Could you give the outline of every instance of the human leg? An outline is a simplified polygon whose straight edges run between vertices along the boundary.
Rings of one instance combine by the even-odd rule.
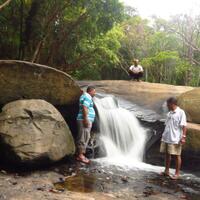
[[[138,81],[140,81],[140,80],[143,76],[143,72],[139,72],[138,75]]]
[[[168,152],[168,144],[164,142],[161,142],[160,148],[160,152],[163,153],[165,153],[165,168],[164,172],[161,173],[161,175],[169,176],[170,172],[169,172],[171,161],[171,156]]]
[[[85,128],[83,124],[83,121],[79,120],[81,121],[77,121],[78,126],[78,130],[77,147],[77,151],[78,155],[77,160],[84,162],[84,163],[88,163],[89,161],[85,156],[86,150],[90,137],[90,133],[92,125],[92,123],[89,124],[89,127]]]
[[[181,144],[170,144],[169,146],[169,150],[171,154],[171,155],[175,156],[175,169],[176,167],[175,171],[175,175],[170,178],[174,179],[178,179],[180,175],[181,161],[181,154],[182,148]]]
[[[165,157],[165,171],[164,171],[166,175],[169,175],[170,173],[169,168],[170,170],[171,160],[171,155],[166,152]]]

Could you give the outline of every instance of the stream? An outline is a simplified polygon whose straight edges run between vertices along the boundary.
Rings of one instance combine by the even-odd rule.
[[[177,199],[200,200],[200,178],[197,174],[193,174],[192,171],[182,171],[181,175],[181,179],[174,181],[169,178],[158,175],[164,169],[161,164],[148,158],[148,152],[151,147],[159,138],[162,131],[164,118],[162,114],[157,114],[150,110],[145,110],[134,104],[119,98],[116,99],[104,94],[98,94],[95,103],[98,113],[98,127],[100,134],[100,138],[104,145],[104,149],[106,156],[92,159],[91,165],[85,165],[75,161],[74,158],[69,158],[58,163],[51,167],[47,166],[42,169],[35,169],[31,172],[28,170],[20,171],[7,171],[3,168],[0,168],[0,200],[6,199],[11,200],[31,200],[29,199],[58,200],[62,199],[92,200],[96,199],[103,200],[115,199],[132,200],[137,199],[141,200],[146,199],[158,200],[167,199],[172,200]],[[170,173],[174,173],[173,168]],[[163,157],[161,156],[163,162]]]

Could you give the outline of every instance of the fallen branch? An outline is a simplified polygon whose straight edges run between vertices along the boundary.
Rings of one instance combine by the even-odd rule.
[[[1,5],[0,6],[0,11],[12,1],[10,0],[8,0]]]

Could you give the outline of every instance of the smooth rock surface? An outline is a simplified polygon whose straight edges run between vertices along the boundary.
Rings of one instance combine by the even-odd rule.
[[[162,119],[167,116],[165,112],[164,114],[164,109],[163,105],[167,98],[173,96],[178,97],[179,100],[188,99],[188,102],[184,101],[186,105],[180,101],[180,107],[187,111],[185,112],[192,111],[193,117],[192,119],[200,119],[200,92],[199,94],[200,89],[186,86],[177,86],[164,84],[143,82],[127,81],[121,80],[117,81],[109,80],[105,80],[103,81],[89,81],[91,82],[83,81],[79,82],[80,87],[87,86],[88,84],[96,86],[96,89],[98,93],[112,94],[119,98],[127,100],[130,104],[126,103],[124,107],[134,113],[139,119],[146,120],[146,118],[150,119]],[[188,123],[188,132],[186,144],[185,144],[183,153],[187,153],[194,160],[200,160],[200,125],[193,123],[194,124]],[[159,155],[159,145],[154,147],[151,154]],[[131,104],[135,104],[140,107],[134,108]],[[188,120],[191,121],[190,116],[187,116]],[[157,129],[158,136],[163,132],[159,133]],[[141,116],[139,115],[139,111],[141,111]],[[122,102],[121,106],[123,107],[123,102]],[[191,104],[192,101],[194,105]],[[147,117],[144,115],[148,115]]]
[[[163,84],[156,83],[140,82],[131,81],[117,80],[104,80],[102,81],[83,81],[79,82],[79,85],[82,86],[92,85],[96,86],[98,92],[109,94],[112,94],[134,103],[144,108],[152,110],[158,113],[162,113],[162,106],[166,99],[172,96],[178,97],[181,94],[185,92],[189,91],[193,89],[193,87],[183,86],[178,86]]]
[[[32,162],[47,161],[57,161],[61,159],[67,155],[72,155],[75,151],[75,147],[72,135],[65,121],[61,115],[54,106],[47,102],[43,100],[19,100],[10,103],[4,106],[0,115],[0,143],[1,141],[0,150],[1,154],[3,154],[4,159],[14,162]]]
[[[184,147],[186,151],[187,150],[195,152],[200,152],[200,124],[198,124],[188,123],[187,130],[187,134],[186,143]]]
[[[63,72],[53,68],[46,66],[28,62],[23,61],[9,60],[0,60],[0,89],[1,93],[0,98],[0,104],[3,105],[12,101],[22,99],[43,99],[55,105],[62,105],[71,104],[78,100],[81,93],[79,86],[76,83],[69,75]]]
[[[200,88],[196,88],[192,90],[182,94],[178,99],[179,101],[180,106],[184,109],[187,115],[187,120],[191,122],[200,124]]]

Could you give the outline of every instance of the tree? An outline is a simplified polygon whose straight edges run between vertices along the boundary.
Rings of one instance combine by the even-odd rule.
[[[8,0],[6,1],[2,4],[0,6],[0,12],[4,7],[8,6],[11,1],[12,0]]]

